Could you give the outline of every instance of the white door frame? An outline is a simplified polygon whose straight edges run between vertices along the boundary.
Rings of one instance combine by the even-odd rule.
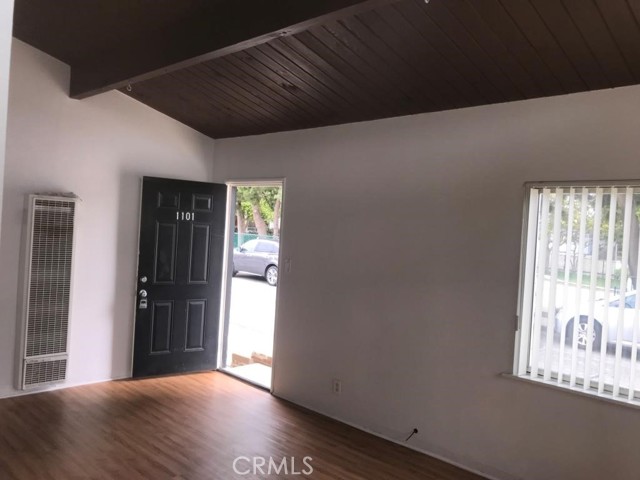
[[[286,247],[284,240],[284,230],[282,226],[287,224],[284,220],[285,214],[286,178],[282,177],[275,178],[253,179],[233,179],[225,182],[228,188],[227,194],[226,237],[224,254],[223,277],[221,296],[219,343],[218,354],[218,364],[219,368],[223,367],[226,354],[227,339],[229,320],[232,276],[229,267],[232,263],[233,247],[233,241],[236,201],[235,203],[234,187],[253,186],[282,187],[281,214],[280,219],[281,225],[280,229],[278,277],[278,284],[276,288],[276,302],[274,315],[274,328],[273,349],[271,373],[271,383],[270,392],[273,393],[274,389],[277,360],[277,350],[275,341],[277,335],[281,289],[281,281],[282,275],[285,271],[284,265],[289,263],[288,258],[283,255]]]

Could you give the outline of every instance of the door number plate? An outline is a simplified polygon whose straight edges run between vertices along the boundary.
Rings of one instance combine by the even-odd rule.
[[[177,211],[176,214],[176,218],[177,220],[188,221],[193,221],[195,217],[195,213],[194,212],[182,211]]]

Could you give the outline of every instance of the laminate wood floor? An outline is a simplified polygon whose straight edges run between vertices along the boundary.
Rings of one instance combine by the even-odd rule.
[[[105,479],[131,480],[144,479],[204,480],[302,478],[317,480],[338,479],[402,479],[477,480],[481,477],[285,402],[221,373],[212,372],[132,381],[116,381],[0,400],[0,479],[32,480]],[[264,466],[254,471],[251,457],[266,458]],[[275,461],[269,472],[269,456]]]

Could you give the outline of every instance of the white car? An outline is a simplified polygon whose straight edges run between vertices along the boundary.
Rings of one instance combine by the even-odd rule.
[[[605,315],[606,311],[608,328],[606,340],[607,344],[616,343],[618,332],[618,323],[620,307],[620,297],[615,297],[606,304],[603,300],[596,302],[594,309],[593,328],[589,339],[593,342],[593,350],[600,349]],[[636,291],[630,291],[625,294],[624,301],[622,332],[622,343],[630,346],[633,342],[633,334],[635,317]],[[557,331],[565,330],[567,344],[572,344],[575,316],[575,308],[559,308],[556,314],[555,323]],[[578,347],[586,348],[589,340],[588,329],[588,312],[580,311],[579,322],[576,328]],[[640,341],[640,317],[638,323],[637,341]]]

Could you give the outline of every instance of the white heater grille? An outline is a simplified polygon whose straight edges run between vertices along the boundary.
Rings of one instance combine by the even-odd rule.
[[[76,202],[74,198],[30,196],[29,229],[27,252],[27,279],[25,304],[26,308],[25,315],[22,375],[22,388],[62,381],[66,378],[67,354],[70,304],[75,212]]]
[[[26,360],[25,363],[23,384],[25,388],[37,386],[45,384],[60,382],[66,378],[67,357],[63,357],[55,359],[50,358],[37,360]]]

